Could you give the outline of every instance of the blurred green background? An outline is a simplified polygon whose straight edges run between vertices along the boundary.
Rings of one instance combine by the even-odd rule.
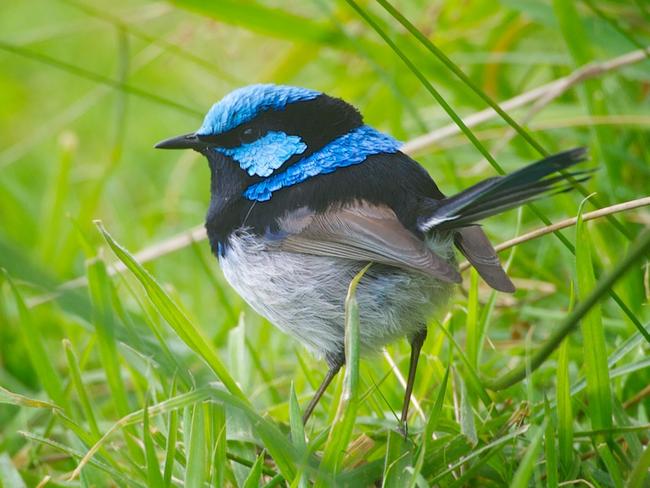
[[[68,339],[79,357],[83,383],[89,391],[102,433],[122,415],[172,396],[173,372],[192,378],[179,392],[207,385],[216,377],[167,325],[130,274],[99,282],[109,291],[107,336],[98,331],[98,305],[82,282],[60,286],[85,275],[87,259],[115,260],[92,221],[99,218],[115,239],[134,253],[201,224],[208,204],[208,167],[198,154],[154,151],[155,142],[197,128],[209,106],[235,87],[264,81],[314,88],[356,104],[370,124],[406,142],[452,122],[427,89],[348,3],[333,0],[181,2],[29,0],[0,3],[0,262],[28,305],[29,329],[6,279],[0,293],[0,387],[29,397],[56,400],[44,385],[43,366],[63,383],[66,415],[84,427],[89,421],[72,386],[62,339]],[[550,442],[559,427],[563,433],[596,429],[587,409],[595,400],[582,390],[575,398],[569,425],[556,424],[568,411],[554,411],[558,387],[556,354],[527,381],[486,399],[471,381],[473,368],[495,378],[544,341],[575,300],[576,257],[551,234],[504,254],[519,290],[513,297],[495,296],[469,278],[456,295],[446,327],[458,346],[432,325],[415,391],[426,413],[432,407],[448,361],[458,367],[442,409],[444,441],[426,451],[441,454],[417,470],[424,483],[508,484],[523,461],[535,467],[531,483],[545,484]],[[394,2],[395,7],[452,60],[494,101],[503,101],[574,72],[580,65],[614,59],[650,44],[650,6],[644,1],[439,0]],[[225,283],[205,241],[149,261],[145,266],[203,333],[259,413],[287,429],[291,381],[303,406],[325,368],[295,342],[255,315]],[[533,103],[509,112],[549,152],[587,145],[596,173],[586,187],[605,206],[647,196],[650,185],[650,60],[631,63],[575,85],[536,109]],[[637,330],[648,322],[648,267],[636,266],[615,289],[627,313],[609,297],[603,304],[602,338],[605,371],[619,368],[605,397],[614,414],[612,427],[648,425],[648,344]],[[55,481],[74,468],[80,457],[26,438],[20,431],[35,432],[85,453],[97,431],[86,437],[48,413],[8,399],[0,412],[0,478],[18,473],[32,486],[51,473]],[[362,385],[369,396],[354,434],[358,450],[345,469],[394,456],[387,443],[404,390],[382,355],[361,363]],[[619,486],[639,464],[648,433],[639,427],[624,437],[586,438],[562,444],[574,447],[560,459],[559,481],[583,478],[598,486]],[[361,8],[374,18],[462,118],[486,108],[486,104],[378,4],[359,1]],[[447,194],[496,173],[464,135],[452,134],[414,154]],[[532,434],[475,458],[475,473],[465,479],[459,469],[436,480],[436,467],[452,464],[518,423],[510,419],[528,405],[525,423],[540,425],[544,398],[550,399],[544,453],[525,459]],[[228,465],[219,477],[208,461],[192,480],[245,484],[261,445],[256,430],[228,410]],[[603,218],[588,227],[596,277],[617,264],[632,240],[650,220],[647,209],[617,215],[628,237]],[[472,129],[507,172],[541,157],[498,116]],[[77,484],[151,484],[136,453],[139,435],[133,430],[125,441],[133,458],[118,450],[103,459],[130,479],[109,481],[105,470],[90,466]],[[483,224],[495,244],[543,224],[528,208],[489,220]],[[574,192],[540,202],[538,208],[553,222],[576,215],[582,196]],[[584,370],[583,334],[575,333],[568,342],[566,371],[573,386],[592,373]],[[314,441],[332,419],[337,391],[333,389],[310,429]],[[405,375],[409,348],[397,343],[388,352]],[[359,484],[391,478],[380,466]],[[276,479],[272,455],[259,484]],[[173,468],[175,484],[187,474],[181,461]],[[425,419],[415,416],[412,430],[418,436]],[[185,407],[184,422],[191,424],[193,404]],[[220,414],[207,412],[205,417],[217,425]],[[159,457],[163,458],[165,439],[158,439]],[[249,460],[248,465],[232,461],[232,454]],[[115,401],[115,388],[124,392],[124,401]],[[575,228],[563,233],[575,243]],[[208,435],[204,457],[213,452]],[[190,426],[178,436],[188,442]],[[360,441],[372,438],[372,449]],[[416,447],[427,443],[416,436]]]

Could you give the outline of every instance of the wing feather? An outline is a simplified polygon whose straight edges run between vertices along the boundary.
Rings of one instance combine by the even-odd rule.
[[[286,251],[336,257],[355,260],[376,262],[428,274],[443,281],[457,283],[461,281],[460,273],[450,264],[427,247],[426,243],[404,227],[398,219],[395,213],[387,207],[360,203],[353,206],[349,206],[320,213],[314,213],[302,209],[287,215],[281,222],[283,237],[277,242],[280,249]]]

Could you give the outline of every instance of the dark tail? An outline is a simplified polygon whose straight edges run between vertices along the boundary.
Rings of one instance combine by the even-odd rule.
[[[487,179],[453,196],[440,200],[430,200],[418,219],[418,227],[423,231],[434,229],[446,230],[468,226],[486,218],[519,206],[548,194],[560,193],[572,189],[572,184],[567,181],[571,176],[577,182],[587,181],[592,171],[588,170],[584,171],[565,172],[561,174],[553,174],[567,169],[586,159],[586,148],[577,148],[556,154],[504,176]]]

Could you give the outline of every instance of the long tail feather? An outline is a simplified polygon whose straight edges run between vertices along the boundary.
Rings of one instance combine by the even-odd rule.
[[[430,200],[418,220],[418,227],[423,231],[428,231],[434,228],[444,230],[470,225],[488,217],[516,207],[546,195],[566,191],[573,187],[566,181],[571,177],[578,181],[584,181],[589,178],[591,171],[575,171],[549,177],[555,173],[565,170],[586,159],[586,149],[577,148],[551,156],[505,176],[487,179],[457,194],[442,200]]]

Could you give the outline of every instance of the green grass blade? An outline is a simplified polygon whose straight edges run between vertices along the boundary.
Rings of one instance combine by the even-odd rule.
[[[192,488],[198,488],[202,487],[205,480],[206,466],[206,443],[203,404],[199,402],[193,406],[192,410],[189,439],[185,439],[188,446],[187,457],[187,463],[185,479],[185,486]]]
[[[412,454],[408,440],[404,438],[404,435],[391,429],[388,434],[384,464],[384,470],[382,488],[400,488],[407,486],[412,476],[407,469],[411,466]]]
[[[87,264],[88,287],[93,308],[93,323],[97,334],[100,356],[117,413],[121,416],[128,414],[130,410],[126,389],[122,379],[120,363],[118,356],[115,334],[115,323],[117,319],[114,315],[114,311],[112,299],[112,286],[104,262],[97,259]]]
[[[525,454],[520,463],[510,484],[510,488],[527,488],[529,485],[529,481],[533,473],[538,457],[545,431],[545,424],[536,428],[536,429],[532,436],[530,444]]]
[[[178,430],[178,413],[175,409],[169,413],[169,417],[167,425],[167,435],[165,453],[165,461],[163,479],[163,485],[168,488],[172,485],[172,478],[174,466],[174,461],[176,454],[176,445]],[[170,397],[176,396],[176,377],[174,377],[170,391]]]
[[[521,126],[513,119],[475,83],[440,49],[415,26],[386,0],[377,0],[377,2],[399,22],[422,44],[433,54],[469,88],[494,110],[525,140],[542,156],[547,156],[548,152]]]
[[[545,465],[546,479],[546,484],[547,488],[557,488],[559,483],[558,476],[559,471],[558,460],[558,453],[556,440],[557,436],[557,432],[555,422],[551,408],[547,399],[545,398],[544,404],[546,420],[546,426],[544,436],[544,444],[546,461]]]
[[[641,488],[645,486],[648,480],[650,469],[650,448],[646,448],[633,468],[627,481],[626,488]]]
[[[24,346],[27,351],[30,361],[43,388],[52,401],[65,410],[69,412],[69,406],[67,398],[64,392],[62,382],[57,372],[54,364],[50,358],[44,344],[41,332],[30,312],[27,308],[20,292],[7,272],[1,269],[0,272],[8,283],[18,310],[18,316],[20,320],[20,326],[19,328]]]
[[[129,252],[115,241],[98,221],[98,228],[115,254],[135,276],[144,288],[148,296],[158,311],[183,341],[203,359],[232,394],[248,404],[248,400],[246,396],[229,373],[226,367],[197,327],[196,327],[156,281],[133,257]]]
[[[215,404],[214,407],[213,421],[215,422],[216,433],[215,437],[213,473],[213,487],[218,488],[225,485],[225,481],[228,475],[229,466],[227,461],[226,414],[225,409],[223,405]]]
[[[306,441],[303,421],[302,420],[302,415],[296,394],[293,381],[291,383],[289,397],[289,417],[291,440],[296,449],[299,457],[305,462],[307,461],[309,454]],[[292,482],[292,486],[301,487],[306,485],[303,475],[303,468],[299,467],[296,477]]]
[[[469,361],[475,370],[478,366],[479,353],[481,346],[480,342],[483,336],[478,329],[479,325],[478,315],[479,317],[478,290],[478,274],[473,267],[470,271],[470,278],[467,302],[466,335],[466,354]]]
[[[135,276],[144,288],[146,293],[161,315],[184,342],[204,360],[232,395],[241,402],[240,408],[245,408],[248,418],[253,418],[257,421],[259,417],[253,413],[249,400],[236,383],[221,360],[199,330],[149,273],[139,264],[127,250],[117,243],[99,222],[98,225],[100,231],[115,254]],[[286,479],[292,479],[294,471],[293,463],[290,459],[293,452],[279,445],[276,428],[265,420],[258,428],[258,433]]]
[[[570,389],[569,366],[569,348],[568,339],[565,339],[559,349],[559,356],[557,370],[557,385],[556,389],[558,428],[557,430],[558,436],[559,461],[565,473],[573,463],[573,421],[572,398]]]
[[[345,303],[345,353],[346,360],[343,391],[340,396],[335,418],[326,443],[321,464],[321,477],[315,486],[327,486],[326,477],[333,476],[339,471],[342,459],[350,440],[357,412],[359,397],[358,385],[359,377],[359,308],[356,296],[356,287],[371,264],[371,262],[359,272],[350,283]]]
[[[257,488],[260,486],[260,482],[262,473],[262,468],[264,461],[265,456],[265,452],[263,450],[257,458],[246,479],[243,484],[243,488]]]
[[[147,473],[147,486],[154,488],[163,488],[165,484],[161,473],[160,466],[156,453],[151,434],[149,422],[148,404],[145,404],[144,410],[143,429],[143,438],[145,449],[145,454]]]
[[[65,339],[63,342],[63,346],[68,364],[68,368],[72,383],[77,393],[83,414],[84,418],[88,423],[91,432],[97,441],[102,435],[99,430],[95,414],[86,389],[83,382],[81,372],[79,366],[79,361],[74,351],[72,344],[69,340]]]
[[[600,306],[596,304],[582,319],[582,331],[584,342],[584,366],[587,383],[587,390],[592,428],[597,429],[610,428],[612,424],[612,408],[610,382],[604,331]],[[576,251],[577,296],[579,300],[584,300],[595,287],[596,282],[592,262],[591,239],[582,218],[582,204],[578,216],[576,231],[576,240],[579,244]]]
[[[473,447],[478,443],[478,436],[474,419],[474,415],[468,391],[462,378],[458,374],[454,376],[460,392],[460,409],[459,413],[460,431],[468,440]]]
[[[56,410],[62,408],[54,403],[31,398],[8,390],[0,386],[0,404],[4,404],[30,408],[42,408]]]

